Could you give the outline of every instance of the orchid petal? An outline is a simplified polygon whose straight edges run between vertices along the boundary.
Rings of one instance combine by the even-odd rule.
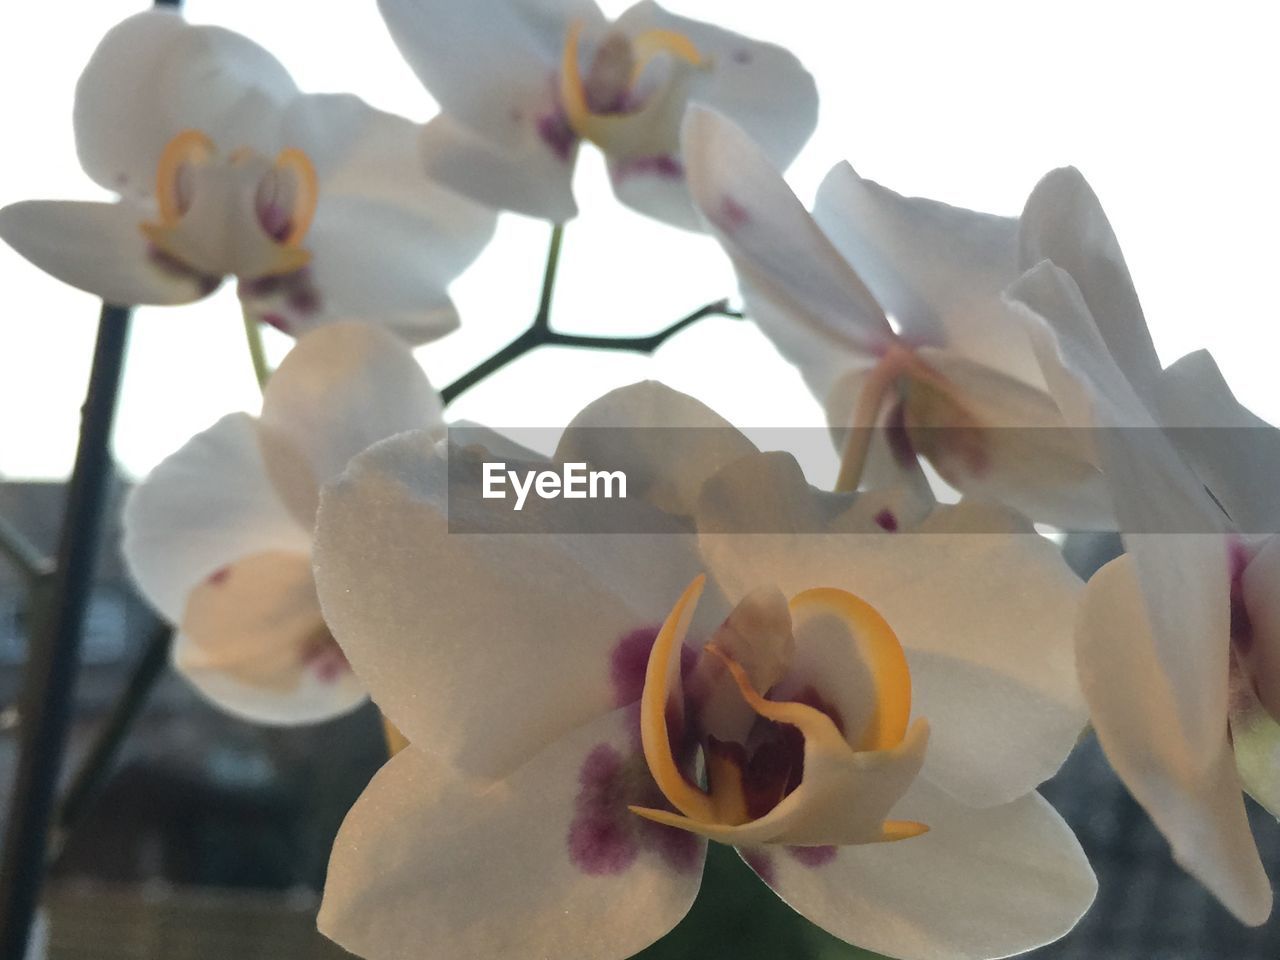
[[[707,68],[692,75],[690,99],[731,119],[758,145],[777,168],[787,167],[811,135],[816,124],[818,97],[814,81],[793,53],[773,44],[748,38],[715,25],[673,14],[650,0],[640,0],[619,17],[614,27],[631,36],[662,29],[685,37],[697,49]]]
[[[123,511],[123,554],[134,579],[150,603],[170,622],[181,622],[190,589],[226,565],[250,554],[271,551],[307,553],[310,545],[309,529],[304,529],[292,517],[271,486],[259,451],[256,422],[248,414],[230,414],[191,440],[163,462],[131,492]]]
[[[893,813],[929,824],[929,833],[894,843],[825,848],[754,851],[747,861],[791,907],[836,936],[858,946],[904,960],[976,960],[1013,955],[1055,940],[1071,929],[1095,897],[1097,884],[1082,850],[1066,824],[1041,797],[1032,793],[995,808],[977,810],[958,803],[921,777],[896,807]]]
[[[696,205],[734,262],[748,311],[788,359],[800,366],[812,388],[822,397],[851,358],[864,355],[886,345],[892,335],[887,319],[868,288],[822,232],[757,145],[728,120],[702,107],[689,110],[684,127],[683,143],[690,190]]]
[[[1209,750],[1187,737],[1180,702],[1183,690],[1170,674],[1172,662],[1185,672],[1195,667],[1189,657],[1175,662],[1161,649],[1134,557],[1122,556],[1096,572],[1085,591],[1077,626],[1081,682],[1097,734],[1110,763],[1171,844],[1175,858],[1225,904],[1243,923],[1261,924],[1270,913],[1272,896],[1248,823],[1227,730],[1226,703],[1218,714],[1218,738]],[[1218,700],[1212,689],[1228,687],[1225,663],[1219,679],[1203,675],[1197,695],[1203,700]],[[1226,624],[1220,634],[1211,638],[1226,651]],[[1227,613],[1225,593],[1221,612]]]
[[[1232,673],[1230,728],[1237,772],[1246,791],[1273,816],[1280,817],[1280,724],[1259,701],[1251,679],[1237,668]]]
[[[177,12],[165,8],[134,14],[109,30],[96,48],[77,83],[73,113],[76,147],[82,167],[96,182],[107,189],[137,198],[150,196],[153,190],[156,163],[166,143],[183,128],[175,127],[166,107],[166,90],[156,82],[156,70],[174,44],[189,27]]]
[[[553,106],[553,80],[568,26],[575,19],[592,26],[603,26],[603,15],[591,0],[379,0],[379,9],[401,53],[444,112],[495,145],[508,147],[526,139],[540,116]]]
[[[0,237],[28,260],[57,279],[118,305],[190,303],[208,294],[219,278],[208,278],[156,258],[140,226],[147,212],[123,204],[36,200],[16,203],[0,209]]]
[[[572,178],[578,141],[566,142],[564,155],[553,152],[534,130],[516,144],[503,145],[470,130],[447,114],[434,117],[423,129],[420,148],[426,172],[442,185],[478,203],[560,223],[573,218],[578,211],[572,195]]]
[[[443,434],[442,402],[409,349],[392,334],[366,324],[344,323],[324,327],[300,339],[272,376],[265,389],[259,435],[263,458],[277,493],[305,528],[313,526],[321,485],[342,473],[351,458],[377,441],[408,430],[427,430]]]
[[[1076,741],[1086,717],[1075,679],[1071,624],[1080,586],[1050,542],[1034,534],[1021,520],[994,506],[973,504],[940,508],[913,532],[865,534],[866,522],[848,522],[823,505],[827,496],[807,488],[796,471],[788,495],[777,485],[768,493],[750,497],[751,457],[725,469],[708,485],[698,512],[699,540],[710,571],[730,595],[740,595],[762,584],[776,584],[785,594],[825,585],[861,596],[884,617],[900,639],[911,664],[917,711],[933,723],[933,735],[923,774],[966,802],[986,807],[1008,802],[1054,774]],[[734,511],[753,511],[777,499],[813,502],[813,516],[829,516],[823,528],[758,534],[736,533]],[[780,476],[756,470],[754,474],[778,484]]]
[[[1280,535],[1272,535],[1267,538],[1248,562],[1241,575],[1239,600],[1247,618],[1244,636],[1235,637],[1234,651],[1249,678],[1259,700],[1270,716],[1280,721]]]
[[[227,151],[246,146],[268,156],[289,145],[279,142],[279,111],[298,95],[298,89],[282,64],[265,48],[238,33],[214,25],[194,25],[179,32],[158,65],[152,82],[165,93],[163,102],[173,133],[192,128],[202,130]]]
[[[533,956],[589,956],[603,960],[623,960],[662,936],[688,911],[700,884],[706,842],[689,834],[645,822],[627,811],[627,802],[647,802],[653,788],[638,752],[632,710],[614,711],[550,744],[505,780],[495,784],[467,782],[412,744],[382,769],[348,815],[335,842],[318,923],[322,932],[368,960],[392,960],[420,954],[425,943],[440,954],[511,960]]]
[[[816,195],[813,217],[842,255],[861,276],[911,344],[939,346],[1035,387],[1042,383],[1036,359],[1024,337],[1017,332],[999,293],[1018,276],[1016,220],[977,212],[926,199],[905,197],[858,175],[847,162],[831,169]]]
[[[1100,468],[1106,480],[1126,548],[1135,558],[1163,678],[1172,685],[1179,730],[1202,767],[1212,762],[1218,751],[1227,712],[1229,584],[1225,540],[1214,533],[1227,530],[1227,522],[1202,485],[1160,429],[1110,355],[1078,288],[1066,273],[1046,262],[1030,271],[1011,288],[1010,296],[1026,312],[1050,387],[1070,426],[1091,429]]]
[[[623,470],[627,478],[629,499],[643,499],[673,516],[692,515],[702,483],[723,466],[757,449],[751,442],[726,420],[695,399],[650,380],[619,388],[590,403],[566,427],[554,456],[558,462],[583,461],[595,469]]]
[[[1134,286],[1118,242],[1098,199],[1079,171],[1068,166],[1047,174],[1030,194],[1021,218],[1019,236],[1021,269],[1026,270],[1048,259],[1074,278],[1111,356],[1140,396],[1148,397],[1161,368]]]
[[[297,285],[302,295],[291,297],[292,287],[286,280],[283,299],[269,283],[261,295],[262,284],[241,288],[241,293],[260,316],[294,334],[325,323],[354,318],[388,327],[413,344],[438,338],[458,327],[458,316],[446,289],[449,281],[487,241],[493,220],[485,215],[483,224],[468,222],[470,207],[455,221],[449,220],[449,203],[441,206],[439,217],[424,217],[400,205],[347,194],[323,198],[306,241],[312,260]]]
[[[927,396],[927,385],[909,384],[904,408],[907,434],[913,445],[946,481],[966,495],[1002,503],[1035,519],[1071,529],[1110,527],[1113,522],[1108,488],[1093,462],[1092,447],[1084,430],[1067,430],[1057,405],[1049,395],[995,369],[948,350],[919,349],[918,356],[938,373],[954,393],[952,399]],[[929,420],[916,424],[914,404],[918,402],[934,404]],[[958,423],[951,423],[935,405],[954,401]],[[962,434],[972,423],[972,441]]]
[[[191,590],[174,648],[174,664],[204,695],[231,713],[254,722],[286,725],[310,723],[348,713],[365,701],[365,693],[324,624],[316,597],[308,553],[269,552],[248,555],[218,570]]]
[[[1173,441],[1211,491],[1238,530],[1244,533],[1280,533],[1280,485],[1275,481],[1280,474],[1280,432],[1238,402],[1210,353],[1198,350],[1182,358],[1163,371],[1155,383],[1153,392],[1162,425],[1173,428],[1169,432]]]
[[[561,533],[576,516],[576,502],[529,497],[518,513],[509,500],[482,499],[481,463],[495,459],[482,448],[439,447],[423,434],[407,434],[376,445],[352,461],[345,474],[322,494],[315,549],[317,580],[327,621],[382,709],[407,737],[465,769],[485,775],[503,775],[560,734],[639,696],[634,654],[643,653],[673,601],[701,567],[692,539],[659,532],[628,537],[626,551],[615,550],[616,540],[589,533]],[[640,502],[617,501],[610,518],[629,508],[635,510],[633,530],[678,530]],[[503,460],[507,469],[546,469],[547,461],[530,464]],[[462,534],[470,521],[495,532]],[[726,611],[712,602],[707,608],[708,623]],[[428,692],[420,678],[434,678]]]

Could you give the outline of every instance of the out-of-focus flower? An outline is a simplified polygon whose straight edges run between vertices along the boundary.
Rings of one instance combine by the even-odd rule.
[[[494,214],[428,180],[417,158],[417,127],[405,119],[373,109],[352,95],[302,95],[279,62],[250,40],[219,27],[189,25],[175,12],[156,9],[124,20],[105,36],[78,82],[74,114],[77,149],[83,168],[98,184],[119,194],[119,202],[26,201],[0,210],[0,238],[56,278],[120,304],[182,304],[207,296],[228,276],[236,277],[246,311],[294,335],[323,322],[359,317],[388,326],[415,343],[440,336],[457,326],[457,315],[444,289],[475,257],[492,236]]]
[[[405,345],[390,333],[360,323],[331,324],[300,339],[268,382],[260,418],[241,413],[228,415],[159,465],[131,494],[124,512],[124,554],[138,586],[157,610],[179,628],[173,656],[177,667],[203,694],[228,711],[258,722],[288,724],[314,722],[354,709],[366,695],[322,620],[312,575],[311,537],[320,484],[339,473],[349,458],[374,442],[404,430],[440,430],[441,402]]]
[[[1086,589],[1077,629],[1077,653],[1082,686],[1102,746],[1116,771],[1171,843],[1176,858],[1244,922],[1257,925],[1268,917],[1273,897],[1246,819],[1241,783],[1267,809],[1280,816],[1280,519],[1280,435],[1237,402],[1209,354],[1195,352],[1162,371],[1114,234],[1093,192],[1075,170],[1047,176],[1033,195],[1023,219],[1032,224],[1033,252],[1048,258],[1027,272],[1009,291],[1010,303],[1026,317],[1050,387],[1071,426],[1089,430],[1128,552],[1094,574]]]
[[[684,147],[693,199],[734,261],[749,315],[801,371],[826,410],[830,427],[846,441],[844,483],[882,482],[888,471],[914,470],[922,454],[944,479],[962,491],[1007,503],[1036,519],[1073,527],[1099,525],[1109,518],[1105,494],[1086,448],[1068,431],[1045,385],[1025,331],[999,295],[1018,276],[1019,221],[902,197],[858,176],[848,164],[835,166],[822,185],[810,216],[768,159],[741,129],[712,111],[696,109],[687,120]]]
[[[817,96],[813,80],[790,52],[707,24],[673,15],[649,0],[642,0],[610,24],[591,0],[380,0],[379,6],[399,48],[444,112],[423,131],[423,149],[428,171],[442,183],[483,203],[562,223],[576,214],[571,182],[580,141],[591,140],[604,151],[618,199],[638,211],[684,228],[701,229],[688,197],[679,140],[680,124],[689,101],[711,104],[744,125],[781,167],[791,162],[816,124]]]
[[[425,942],[447,956],[626,958],[672,929],[698,892],[707,837],[731,845],[793,908],[846,940],[903,958],[986,958],[1018,953],[1064,934],[1093,899],[1094,879],[1072,834],[1033,788],[1055,770],[1081,730],[1084,714],[1075,685],[1070,626],[1079,586],[1051,545],[997,507],[941,507],[907,533],[878,498],[816,492],[788,455],[760,453],[731,426],[694,400],[657,385],[641,383],[592,403],[566,430],[554,458],[507,464],[507,469],[557,469],[574,462],[627,475],[628,499],[607,505],[635,533],[584,532],[582,502],[530,498],[520,511],[496,512],[481,496],[487,451],[405,433],[366,451],[324,492],[317,525],[316,576],[326,620],[377,702],[411,742],[379,773],[349,815],[334,846],[319,923],[325,934],[370,960],[415,957]],[[467,522],[483,515],[486,533],[468,533]],[[742,534],[763,520],[776,533]]]

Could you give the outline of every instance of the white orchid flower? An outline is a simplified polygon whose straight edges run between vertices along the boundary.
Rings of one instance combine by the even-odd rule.
[[[321,619],[311,568],[311,540],[320,484],[341,471],[349,458],[375,441],[404,430],[441,430],[441,402],[406,346],[390,333],[364,324],[332,324],[302,337],[267,383],[260,418],[241,413],[228,415],[159,465],[131,494],[124,512],[124,557],[147,601],[178,628],[173,657],[177,668],[211,701],[232,713],[257,722],[283,724],[316,722],[348,711],[363,703],[366,693]]]
[[[680,123],[688,102],[713,104],[747,127],[780,166],[791,162],[816,125],[817,95],[813,80],[791,54],[777,47],[669,13],[650,0],[637,3],[610,24],[591,0],[380,0],[379,5],[398,47],[444,112],[424,129],[423,151],[429,173],[442,183],[480,202],[561,223],[576,215],[571,182],[580,141],[589,139],[605,153],[616,196],[634,209],[680,227],[702,229],[688,197],[679,142]]]
[[[302,95],[280,63],[254,42],[219,27],[189,25],[174,11],[152,10],[129,18],[107,32],[78,82],[74,113],[76,145],[83,168],[101,186],[119,194],[119,202],[26,201],[0,209],[0,237],[52,276],[118,304],[181,304],[203,298],[229,276],[237,278],[240,297],[250,315],[295,335],[319,324],[357,316],[389,326],[414,343],[439,337],[458,325],[445,285],[473,260],[491,236],[496,216],[426,179],[417,158],[417,127],[407,120],[373,109],[352,95]]]
[[[802,372],[846,448],[841,486],[855,486],[861,478],[878,486],[891,472],[914,471],[922,454],[945,480],[965,493],[1005,502],[1036,519],[1078,528],[1106,522],[1105,495],[1087,451],[1067,432],[1045,385],[1023,328],[999,295],[1018,275],[1018,221],[902,197],[858,176],[848,164],[837,165],[823,182],[811,216],[746,132],[710,110],[694,109],[685,125],[684,148],[693,199],[735,264],[748,314]]]
[[[521,465],[549,469],[574,461],[627,475],[627,501],[527,500],[521,512],[480,495],[487,450],[406,433],[369,449],[323,492],[317,528],[316,577],[326,620],[378,705],[411,741],[374,779],[345,821],[333,850],[319,924],[328,937],[369,960],[418,957],[424,943],[446,956],[624,958],[666,934],[687,911],[700,885],[706,838],[729,845],[793,908],[845,940],[908,960],[1002,957],[1051,941],[1069,929],[1094,897],[1095,880],[1071,832],[1033,788],[1057,768],[1082,728],[1085,713],[1075,685],[1070,623],[1080,585],[1048,542],[996,507],[941,507],[915,532],[895,532],[882,501],[816,492],[805,483],[793,458],[759,452],[731,426],[694,400],[653,383],[618,390],[587,407],[565,432],[555,456]],[[613,533],[578,522],[604,503]],[[763,519],[775,532],[757,536],[736,532]]]
[[[1260,924],[1269,916],[1273,896],[1246,819],[1241,785],[1272,813],[1280,816],[1280,536],[1280,435],[1237,402],[1208,353],[1192,354],[1162,371],[1115,237],[1093,192],[1075,170],[1050,174],[1027,205],[1041,242],[1033,248],[1049,258],[1026,273],[1009,291],[1010,302],[1027,318],[1049,383],[1070,425],[1089,430],[1128,552],[1097,571],[1086,588],[1077,628],[1078,659],[1082,685],[1100,742],[1116,771],[1171,843],[1175,857],[1244,923]]]

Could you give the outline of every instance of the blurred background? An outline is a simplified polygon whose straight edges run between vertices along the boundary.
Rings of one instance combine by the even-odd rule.
[[[1274,98],[1280,79],[1272,11],[1257,3],[1183,4],[1054,3],[668,0],[668,7],[791,47],[815,74],[823,100],[819,130],[788,176],[806,203],[829,168],[841,159],[897,191],[1014,215],[1038,178],[1054,166],[1078,165],[1098,192],[1122,242],[1164,362],[1204,346],[1212,350],[1241,400],[1274,423],[1280,420],[1274,374],[1280,331],[1271,291],[1280,203],[1280,142],[1274,135]],[[58,860],[50,904],[53,958],[340,957],[311,929],[330,839],[341,817],[384,755],[377,719],[366,712],[306,730],[269,731],[225,718],[170,675],[157,687],[116,771]],[[1047,793],[1078,831],[1102,878],[1098,905],[1073,935],[1036,956],[1195,960],[1280,957],[1280,924],[1247,932],[1173,866],[1167,848],[1086,741]],[[60,285],[0,246],[0,479],[0,513],[51,550],[74,448],[98,307],[91,297]],[[797,375],[749,324],[717,318],[672,339],[654,358],[543,349],[459,399],[451,414],[501,426],[560,426],[588,400],[619,384],[651,376],[695,395],[743,427],[817,427],[821,414]],[[713,240],[659,226],[615,204],[598,157],[587,148],[579,173],[580,216],[567,230],[552,323],[566,332],[643,335],[734,289],[731,272]],[[256,410],[258,401],[233,290],[186,309],[138,311],[114,442],[124,485],[231,409]],[[0,204],[33,197],[99,198],[75,160],[69,115],[76,76],[103,32],[144,5],[136,0],[76,0],[70,3],[9,5],[0,35],[0,81],[6,149],[0,152]],[[307,91],[354,91],[379,107],[426,120],[435,107],[393,47],[372,1],[188,0],[187,16],[239,30],[274,51]],[[436,385],[446,384],[525,328],[534,310],[548,235],[547,225],[506,214],[492,246],[453,287],[464,327],[418,354]],[[82,754],[155,625],[128,587],[109,536],[87,640],[72,761]],[[743,936],[734,956],[817,956],[834,948],[809,932],[801,937],[728,863],[716,862],[740,897],[699,903]],[[23,602],[15,581],[0,567],[0,708],[12,704],[20,679]],[[1280,830],[1258,816],[1258,834],[1271,872],[1280,876]],[[0,715],[0,787],[8,794],[14,744],[6,713]],[[268,331],[276,359],[289,344]],[[607,14],[627,4],[605,0]]]

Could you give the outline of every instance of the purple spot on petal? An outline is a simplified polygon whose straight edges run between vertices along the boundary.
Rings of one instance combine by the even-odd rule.
[[[767,884],[772,885],[775,876],[773,860],[769,853],[760,848],[752,848],[744,849],[740,848],[740,853],[745,863]]]
[[[747,209],[734,197],[726,194],[721,199],[715,219],[718,225],[730,232],[741,228],[750,222],[751,217]]]
[[[826,846],[791,846],[787,848],[789,854],[802,865],[808,868],[817,868],[832,862],[836,857],[839,848],[828,845]]]
[[[334,684],[351,672],[350,664],[337,642],[327,630],[323,630],[302,651],[301,662],[308,669],[323,683]]]
[[[640,835],[645,845],[657,851],[669,868],[681,873],[692,873],[701,867],[704,844],[702,838],[690,832],[642,818],[638,818]],[[648,804],[661,808],[664,804]]]
[[[749,50],[739,48],[732,53],[732,61],[739,64],[747,64],[751,62],[753,58]]]
[[[570,826],[568,841],[568,850],[571,861],[585,873],[592,875],[616,874],[624,871],[634,862],[639,851],[625,796],[625,766],[621,753],[611,745],[602,743],[596,746],[585,759],[579,774],[580,791],[575,801],[576,815]]]
[[[536,127],[539,136],[543,141],[562,162],[569,163],[572,159],[574,150],[578,142],[577,134],[573,131],[564,115],[559,110],[539,117]]]
[[[230,575],[231,571],[229,566],[223,566],[212,573],[207,577],[206,582],[212,586],[219,586],[225,583]]]
[[[899,526],[898,521],[894,513],[890,510],[886,508],[878,512],[874,519],[877,525],[887,532],[896,532]]]
[[[678,159],[668,154],[635,157],[618,163],[613,167],[612,178],[616,184],[636,176],[651,176],[678,181],[684,177],[684,168]]]
[[[615,704],[621,706],[638,701],[642,694],[649,655],[658,632],[659,627],[642,627],[628,633],[616,644],[611,658],[610,675],[614,688]]]

